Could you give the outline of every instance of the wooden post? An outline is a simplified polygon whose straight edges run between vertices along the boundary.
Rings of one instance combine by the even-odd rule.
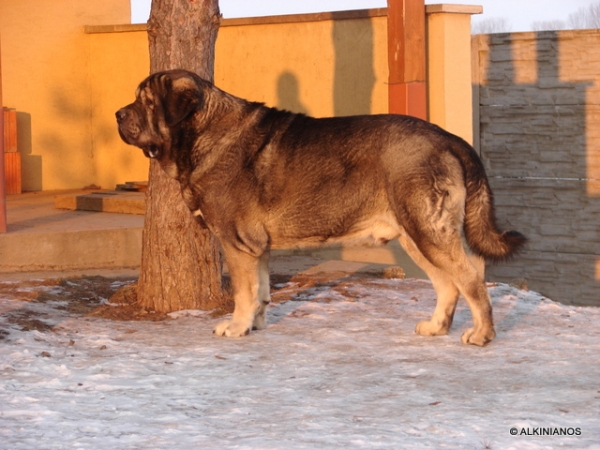
[[[21,159],[17,144],[17,135],[16,112],[14,109],[2,108],[4,121],[4,183],[5,195],[16,194],[20,194],[22,190],[21,163]]]
[[[4,233],[7,231],[6,208],[5,177],[4,162],[4,116],[2,107],[3,103],[2,98],[2,81],[1,58],[0,59],[0,109],[2,113],[0,115],[0,183],[0,233]],[[1,46],[0,48],[0,56],[1,54]]]
[[[389,77],[389,113],[412,115],[427,120],[426,59],[425,0],[388,0],[388,55]]]

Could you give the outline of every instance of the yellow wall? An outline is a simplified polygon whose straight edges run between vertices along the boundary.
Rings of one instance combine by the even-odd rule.
[[[317,116],[387,113],[387,31],[386,16],[376,10],[375,17],[335,20],[327,15],[320,15],[318,21],[311,15],[278,18],[276,23],[260,23],[260,19],[225,20],[220,28],[216,45],[215,68],[215,85],[237,96],[269,105]],[[113,188],[117,183],[147,179],[148,164],[141,151],[122,142],[116,131],[114,111],[132,101],[135,89],[141,80],[148,75],[149,67],[147,34],[143,25],[86,27],[86,35],[89,42],[93,130],[93,165],[96,174],[95,183],[105,188]]]
[[[130,21],[129,0],[104,0],[100,2],[85,0],[0,0],[0,29],[3,46],[2,51],[4,106],[16,108],[19,115],[19,150],[22,154],[24,191],[78,188],[93,184],[112,190],[118,182],[147,180],[148,163],[139,150],[123,143],[118,136],[114,116],[115,110],[133,101],[135,88],[149,73],[148,41],[144,25],[107,25]],[[387,17],[385,8],[375,10],[245,19],[223,20],[216,43],[215,82],[217,86],[239,97],[294,111],[319,116],[387,113],[388,109]],[[444,80],[444,88],[465,99],[464,103],[443,103],[445,117],[452,117],[454,121],[437,122],[465,138],[470,131],[471,115],[470,102],[470,62],[460,73],[462,91],[466,85],[468,92],[456,92],[456,84],[448,86],[448,71],[452,72],[458,65],[446,58],[447,63],[437,67],[435,76]],[[443,93],[432,90],[429,104],[432,111],[443,102]],[[469,20],[457,17],[461,35],[468,33]],[[458,113],[469,126],[467,130],[453,125]],[[449,45],[447,32],[440,45]],[[469,56],[470,40],[464,49]]]
[[[133,101],[135,89],[141,80],[149,75],[148,41],[144,26],[141,31],[101,33],[87,34],[90,56],[90,64],[92,127],[93,154],[91,160],[95,173],[95,183],[105,189],[114,189],[116,185],[129,181],[142,181],[148,179],[148,162],[140,149],[125,144],[118,135],[114,112]]]
[[[19,150],[22,154],[23,190],[57,189],[86,186],[97,181],[92,157],[93,153],[89,72],[90,59],[88,43],[83,33],[83,25],[129,22],[130,18],[130,0],[106,0],[100,1],[78,0],[0,0],[0,31],[2,35],[3,97],[4,105],[18,110]]]
[[[385,16],[343,20],[325,20],[268,24],[224,26],[220,29],[216,47],[215,82],[219,87],[235,95],[274,106],[319,117],[361,114],[387,113],[387,25]]]

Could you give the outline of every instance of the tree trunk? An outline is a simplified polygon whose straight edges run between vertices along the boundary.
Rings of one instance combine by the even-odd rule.
[[[224,297],[221,285],[222,262],[216,240],[209,232],[198,225],[183,201],[178,183],[164,173],[156,161],[151,160],[146,201],[146,215],[143,233],[141,272],[138,284],[137,303],[147,309],[164,312],[186,309],[210,309],[221,306]],[[220,18],[218,0],[153,0],[148,28],[151,73],[170,69],[181,68],[193,71],[208,80],[213,81],[214,51]]]

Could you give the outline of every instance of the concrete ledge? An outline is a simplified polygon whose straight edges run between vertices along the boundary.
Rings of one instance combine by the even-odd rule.
[[[79,191],[51,191],[7,196],[8,232],[0,234],[0,273],[9,273],[47,271],[62,271],[92,269],[114,269],[139,266],[141,258],[141,246],[144,217],[138,214],[120,214],[89,211],[59,210],[54,208],[55,196],[69,196],[74,199],[79,195],[90,193]]]
[[[336,20],[352,20],[366,18],[383,17],[387,17],[387,8],[379,8],[313,13],[281,15],[241,18],[221,19],[220,27],[273,24],[290,23],[313,22]],[[88,34],[119,33],[147,31],[147,24],[93,25],[84,26],[84,33]],[[475,5],[436,4],[425,6],[426,14],[445,13],[468,14],[479,14],[483,13],[483,7]]]
[[[86,194],[72,194],[56,195],[54,201],[55,208],[60,209],[103,212],[144,215],[145,213],[145,194],[138,192],[108,191],[103,191]]]
[[[339,11],[315,13],[281,15],[241,18],[222,19],[219,27],[273,24],[311,22],[316,22],[334,20],[350,20],[377,17],[383,17],[387,16],[387,8],[376,8],[370,9]],[[89,25],[84,27],[85,34],[117,33],[147,31],[147,24],[123,24],[119,25]]]
[[[0,272],[7,272],[73,270],[100,268],[135,267],[139,266],[141,254],[142,228],[132,228],[63,232],[37,233],[35,236],[29,233],[20,233],[0,235],[0,268]]]
[[[463,14],[483,14],[483,7],[476,5],[445,4],[434,4],[432,5],[426,5],[426,14],[444,13]]]
[[[87,34],[117,33],[134,32],[143,32],[147,31],[147,24],[129,24],[107,25],[88,25],[84,26],[84,33]]]

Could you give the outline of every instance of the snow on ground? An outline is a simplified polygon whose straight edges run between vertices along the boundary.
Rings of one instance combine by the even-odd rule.
[[[600,309],[558,305],[533,292],[523,291],[504,285],[491,286],[498,336],[486,349],[461,345],[460,334],[470,325],[470,314],[462,301],[450,336],[429,338],[414,335],[414,325],[434,311],[434,293],[430,283],[422,280],[375,280],[320,287],[299,293],[294,300],[272,306],[269,315],[270,327],[242,339],[215,338],[210,332],[217,320],[199,312],[182,312],[163,322],[120,322],[68,313],[61,302],[34,303],[4,297],[0,302],[0,449],[16,449],[352,449],[600,449]],[[49,329],[26,331],[6,317],[25,308],[38,315]],[[539,436],[544,432],[564,435]]]

